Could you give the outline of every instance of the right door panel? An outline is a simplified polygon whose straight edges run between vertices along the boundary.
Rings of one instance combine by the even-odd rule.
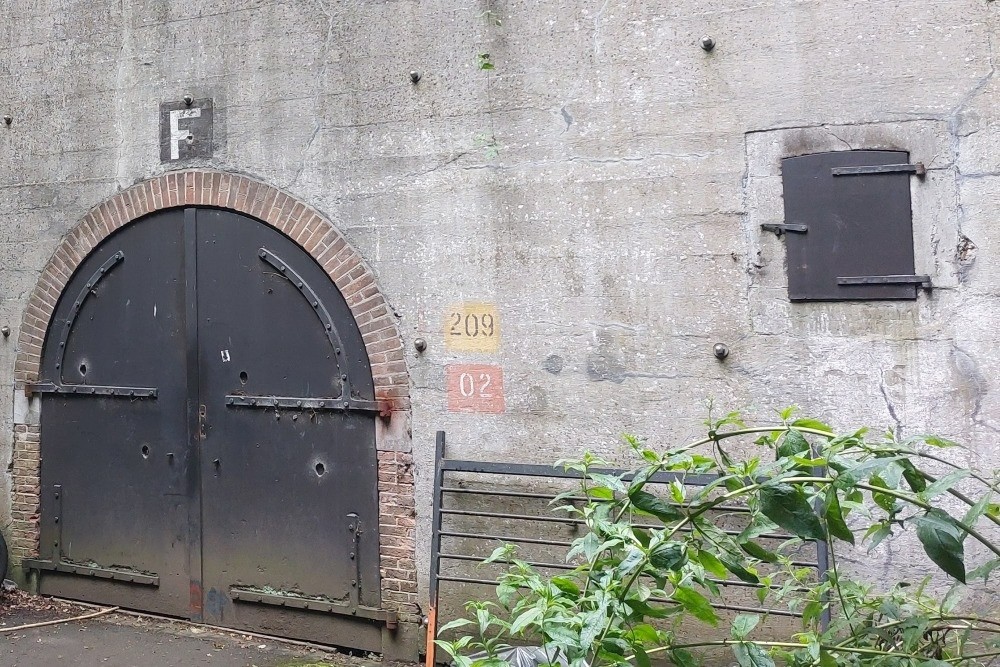
[[[261,223],[228,211],[198,210],[197,285],[202,499],[202,574],[205,622],[289,635],[291,622],[284,605],[300,609],[307,605],[310,620],[339,608],[341,614],[360,605],[379,606],[377,482],[373,413],[362,406],[371,405],[373,390],[364,344],[342,295],[314,260],[286,237]]]

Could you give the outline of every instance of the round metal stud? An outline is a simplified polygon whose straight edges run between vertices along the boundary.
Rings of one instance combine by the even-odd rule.
[[[3,118],[5,125],[10,126],[12,123],[13,119],[11,115],[7,114]]]
[[[424,352],[427,348],[427,341],[423,338],[418,338],[414,340],[414,347],[417,352],[420,353]]]
[[[191,106],[193,103],[193,99],[192,95],[188,94],[185,94],[182,99],[183,99],[184,104],[187,106]]]
[[[701,38],[700,43],[701,48],[707,52],[711,51],[715,48],[716,44],[715,39],[709,36],[705,36]]]
[[[713,352],[715,357],[720,360],[723,360],[728,357],[729,353],[729,347],[722,343],[716,343],[713,347]]]
[[[5,338],[9,337],[11,332],[10,327],[5,325],[2,327],[0,327],[0,334]]]
[[[414,70],[409,72],[409,77],[412,83],[415,84],[419,82],[421,78],[420,73]]]

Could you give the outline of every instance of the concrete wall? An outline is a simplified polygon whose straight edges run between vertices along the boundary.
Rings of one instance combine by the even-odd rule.
[[[126,186],[182,165],[249,173],[317,207],[335,222],[370,264],[402,324],[411,376],[418,508],[429,507],[434,431],[445,429],[454,456],[544,462],[589,448],[614,459],[625,456],[618,434],[625,430],[671,444],[701,432],[706,399],[765,418],[787,403],[847,427],[867,423],[909,434],[932,431],[968,443],[968,462],[995,466],[1000,451],[999,277],[990,268],[1000,247],[995,210],[1000,194],[1000,86],[992,63],[999,8],[986,0],[771,0],[581,0],[577,2],[484,0],[145,0],[11,0],[0,25],[0,112],[13,118],[0,128],[0,323],[14,330],[0,345],[0,468],[11,460],[14,341],[28,294],[59,240],[89,209]],[[783,242],[759,230],[760,222],[781,222],[781,156],[846,148],[900,148],[931,168],[926,180],[913,180],[915,261],[938,287],[912,302],[793,304],[786,299]],[[159,104],[188,94],[215,99],[217,147],[213,158],[172,165],[159,161]],[[501,366],[506,399],[502,415],[449,411],[448,365],[471,363]],[[452,304],[467,301],[494,304],[501,329],[497,352],[450,350],[446,323]],[[429,516],[418,512],[418,570],[425,579]],[[9,477],[0,474],[0,525],[8,520]],[[732,355],[722,364],[711,355],[715,341],[728,343]],[[703,34],[719,42],[712,53],[698,47]],[[883,558],[885,568],[909,562],[899,554]],[[495,70],[478,69],[481,53],[489,53]],[[422,356],[411,345],[418,336],[429,343]]]

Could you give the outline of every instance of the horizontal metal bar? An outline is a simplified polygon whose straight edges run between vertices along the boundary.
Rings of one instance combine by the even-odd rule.
[[[443,471],[498,475],[509,475],[531,477],[543,477],[559,479],[580,479],[584,476],[579,471],[565,470],[547,465],[471,461],[469,460],[443,459],[439,462]],[[652,483],[668,483],[677,480],[693,486],[705,486],[717,480],[719,476],[700,474],[688,475],[666,472],[660,472],[650,477],[648,481]],[[596,474],[621,475],[624,481],[629,481],[634,478],[634,472],[622,469],[594,468],[589,473]]]
[[[586,521],[582,519],[553,517],[507,513],[497,513],[474,510],[458,510],[442,508],[439,514],[446,515],[465,516],[528,521],[534,522],[561,523],[571,525],[585,525]],[[762,539],[785,540],[792,539],[792,535],[769,533],[765,533],[757,536]],[[649,529],[663,529],[663,525],[631,523],[632,528]],[[719,529],[726,534],[732,536],[740,535],[743,531],[732,529]],[[691,532],[692,528],[680,528],[679,532]]]
[[[763,588],[768,588],[772,590],[778,590],[783,587],[775,584],[767,585],[750,583],[741,580],[710,577],[708,580],[720,585],[730,587],[741,587],[758,589]],[[569,571],[575,570],[578,566],[574,565],[542,562],[524,561],[531,567]],[[473,556],[461,554],[440,553],[438,558],[450,560],[472,561],[484,564],[486,556]],[[490,564],[510,565],[513,561],[505,560],[497,560]],[[808,592],[808,589],[796,588],[797,592]]]
[[[526,492],[496,491],[488,489],[474,489],[454,487],[442,487],[439,491],[457,494],[464,494],[494,496],[529,498],[534,498],[546,500],[555,500],[557,496],[553,494],[530,493]],[[712,508],[715,511],[734,513],[748,513],[751,511],[749,507],[730,505],[719,505]],[[587,498],[580,496],[571,496],[560,499],[568,502],[577,501],[586,502]]]
[[[486,540],[492,540],[504,542],[511,542],[563,547],[571,547],[573,543],[569,541],[546,540],[538,538],[534,538],[468,533],[440,530],[439,535],[443,537],[453,537]]]
[[[451,515],[481,517],[516,520],[532,521],[578,525],[583,525],[587,522],[581,519],[564,518],[529,515],[525,515],[501,513],[496,513],[468,510],[463,510],[441,509],[439,514],[446,515]]]
[[[760,613],[774,616],[801,617],[801,614],[789,611],[777,609],[764,609],[739,605],[719,604],[713,604],[712,606],[717,609],[723,609],[731,611],[740,611]],[[493,580],[459,577],[447,575],[437,575],[438,581],[443,581],[492,586],[496,586],[498,582]],[[680,604],[673,600],[662,598],[649,598],[648,601],[664,604]]]
[[[913,173],[919,176],[924,176],[926,173],[926,168],[923,163],[909,164],[870,165],[847,167],[834,167],[830,169],[833,176],[842,176],[863,175],[893,173]]]
[[[788,232],[797,233],[808,233],[808,226],[804,224],[790,223],[785,224],[777,223],[764,223],[760,225],[762,230],[772,232],[779,237],[784,233]]]
[[[438,557],[442,559],[465,561],[483,563],[486,557],[460,554],[444,553],[439,553]],[[529,565],[533,567],[548,569],[555,569],[567,571],[575,569],[576,565],[540,562],[524,561]],[[510,565],[513,561],[505,560],[496,560],[495,563]]]
[[[907,284],[919,285],[926,290],[932,288],[930,275],[882,275],[880,276],[859,276],[837,277],[837,284],[842,286],[857,285],[909,285]]]
[[[355,399],[311,397],[290,397],[243,395],[226,395],[226,405],[234,407],[263,408],[278,408],[308,410],[353,411],[378,412],[377,402]]]
[[[265,594],[244,588],[232,587],[230,591],[230,596],[233,600],[248,603],[253,603],[342,615],[381,621],[388,625],[397,623],[397,612],[370,607],[345,605],[326,600],[301,596]]]
[[[159,586],[159,575],[133,572],[121,569],[78,565],[64,562],[57,562],[39,559],[23,559],[22,564],[29,569],[44,571],[52,571],[67,574],[71,574],[143,585]]]
[[[557,494],[548,494],[510,491],[483,489],[474,489],[454,487],[442,487],[439,491],[449,493],[508,497],[531,498],[546,500],[556,500]],[[586,501],[587,499],[582,496],[573,496],[563,498],[563,500],[570,501]]]
[[[43,382],[39,383],[25,383],[25,394],[40,393],[52,393],[70,395],[127,398],[131,399],[156,398],[158,393],[158,388],[140,387],[92,385],[74,385],[58,384],[50,382]]]

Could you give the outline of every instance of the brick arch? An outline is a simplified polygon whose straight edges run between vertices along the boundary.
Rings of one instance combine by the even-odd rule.
[[[101,241],[132,221],[159,210],[188,206],[211,206],[240,212],[276,228],[297,243],[322,266],[346,299],[361,332],[369,357],[380,413],[376,423],[376,445],[378,452],[380,559],[383,607],[399,611],[401,620],[420,620],[416,601],[415,542],[412,461],[409,444],[410,403],[409,382],[403,343],[391,309],[378,288],[373,272],[331,221],[307,204],[274,187],[247,176],[210,170],[174,171],[136,184],[96,206],[61,240],[30,295],[22,320],[14,369],[16,386],[30,394],[30,384],[39,380],[43,341],[60,294],[81,262]],[[37,417],[38,403],[34,398],[15,417],[12,552],[15,561],[38,553],[40,428]]]

